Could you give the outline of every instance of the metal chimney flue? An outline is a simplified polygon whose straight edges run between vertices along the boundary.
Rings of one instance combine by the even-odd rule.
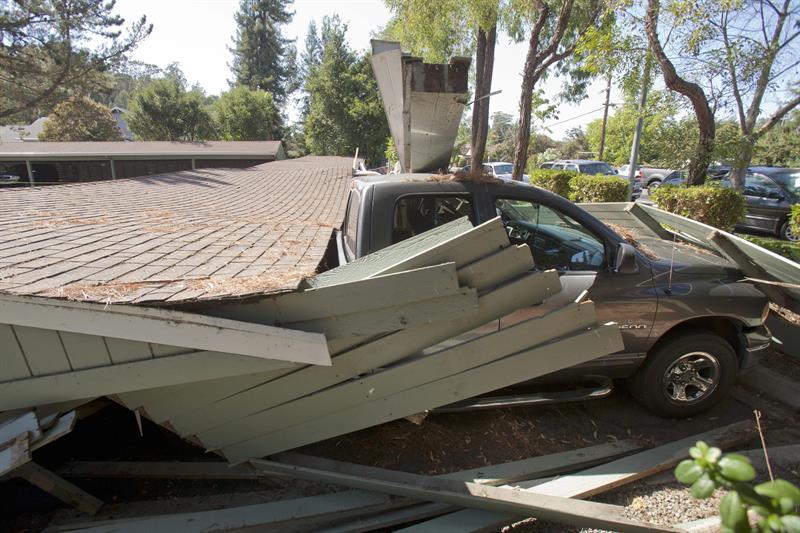
[[[399,42],[372,40],[371,64],[376,77],[384,108],[403,172],[434,172],[448,168],[463,112],[468,96],[468,76],[471,58],[455,57],[447,64],[426,64],[421,59],[403,53]]]

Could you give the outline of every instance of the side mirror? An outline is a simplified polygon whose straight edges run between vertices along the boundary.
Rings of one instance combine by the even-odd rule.
[[[618,246],[614,266],[614,272],[620,274],[634,274],[639,272],[638,265],[636,259],[636,251],[634,247],[627,243],[620,243]]]

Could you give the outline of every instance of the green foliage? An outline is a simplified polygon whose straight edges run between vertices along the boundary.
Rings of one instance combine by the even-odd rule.
[[[120,61],[151,33],[152,28],[143,17],[128,28],[126,34],[122,35],[124,19],[112,13],[115,3],[95,0],[17,0],[2,2],[0,13],[0,121],[16,118],[34,118],[48,112],[54,105],[72,95],[106,89],[109,81],[105,71]]]
[[[395,163],[399,161],[399,157],[393,140],[390,135],[386,140],[385,158],[389,167],[392,167]]]
[[[211,115],[207,109],[205,96],[199,89],[195,88],[187,92],[180,80],[173,78],[163,78],[144,84],[131,96],[129,112],[126,117],[131,131],[141,140],[166,140],[175,141],[186,140],[190,141],[214,139],[216,136]]]
[[[530,184],[550,191],[568,199],[572,190],[570,184],[571,180],[578,174],[572,171],[543,169],[537,168],[532,164],[528,171],[530,180]]]
[[[236,86],[240,85],[269,92],[278,103],[283,103],[288,93],[292,92],[296,68],[294,60],[295,52],[292,40],[284,38],[281,33],[282,26],[291,22],[293,14],[288,8],[291,2],[284,0],[240,0],[239,10],[234,16],[237,27],[231,50],[234,59],[231,67],[234,78],[232,85]]]
[[[723,533],[734,533],[754,531],[800,533],[800,516],[797,511],[800,506],[800,489],[785,480],[779,479],[759,484],[753,487],[750,483],[755,479],[756,473],[748,458],[737,454],[727,454],[723,456],[720,449],[708,446],[705,442],[699,441],[689,451],[690,458],[680,462],[675,469],[675,476],[678,481],[691,486],[692,495],[696,498],[703,499],[710,497],[716,489],[721,488],[727,491],[720,504],[720,516]],[[754,512],[758,518],[755,528],[751,527],[748,517],[748,512]]]
[[[123,141],[122,136],[118,126],[109,108],[86,97],[69,99],[56,106],[49,116],[39,137],[39,141]]]
[[[241,86],[222,94],[213,104],[212,111],[220,139],[238,141],[255,140],[272,140],[280,120],[280,116],[271,94],[261,90],[254,90]]]
[[[369,166],[378,166],[384,162],[385,144],[389,131],[376,83],[367,57],[356,53],[348,46],[346,39],[347,25],[341,22],[338,16],[324,18],[322,28],[322,55],[318,66],[312,68],[305,82],[305,90],[309,97],[309,107],[304,126],[307,145],[312,153],[322,155],[353,155],[358,147],[360,156],[365,158]]]
[[[517,126],[512,115],[499,111],[492,114],[491,119],[491,126],[487,138],[486,156],[488,161],[512,161],[514,156],[516,130]]]
[[[399,41],[405,50],[423,58],[426,62],[441,63],[449,61],[450,57],[457,55],[468,55],[474,38],[476,26],[470,18],[469,3],[476,0],[440,0],[433,2],[426,0],[384,0],[385,5],[392,11],[393,16],[381,33],[383,38]]]
[[[800,204],[793,204],[791,207],[790,224],[793,232],[800,233]]]
[[[571,191],[569,195],[570,200],[577,203],[584,202],[621,202],[628,201],[628,182],[622,178],[605,176],[588,175],[578,173],[570,181],[570,185]]]
[[[777,166],[796,167],[800,166],[800,110],[796,110],[779,125],[775,127],[759,139],[755,147],[754,164],[761,164],[769,166]]]
[[[680,186],[662,186],[651,194],[652,201],[661,209],[725,230],[729,230],[744,217],[746,209],[745,199],[741,191],[717,185],[708,184],[690,187]]]
[[[800,243],[778,239],[744,234],[737,235],[757,245],[769,250],[790,260],[800,263]]]

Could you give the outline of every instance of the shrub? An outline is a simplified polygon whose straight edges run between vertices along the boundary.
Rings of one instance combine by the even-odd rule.
[[[598,176],[582,174],[573,175],[570,185],[571,191],[569,195],[569,199],[574,202],[623,202],[628,201],[628,182],[622,178],[605,176]]]
[[[790,223],[793,232],[800,233],[800,204],[794,204],[791,208]]]
[[[530,184],[548,190],[566,198],[568,198],[571,191],[570,184],[570,180],[576,176],[576,172],[561,170],[537,169],[529,169]]]
[[[741,191],[717,185],[703,185],[687,187],[662,186],[651,194],[651,198],[658,208],[725,230],[729,230],[744,217],[746,206],[744,197]]]
[[[739,236],[757,245],[769,250],[790,260],[800,263],[800,243],[785,241],[777,239],[765,237],[761,237],[739,234]]]

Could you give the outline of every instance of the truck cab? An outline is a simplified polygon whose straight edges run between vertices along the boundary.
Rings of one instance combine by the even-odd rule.
[[[537,269],[556,269],[559,273],[563,290],[542,305],[521,309],[482,328],[484,332],[509,326],[547,312],[579,297],[582,293],[595,302],[599,323],[614,322],[620,326],[625,350],[540,379],[538,383],[548,385],[590,379],[605,381],[626,380],[632,393],[649,409],[664,416],[689,416],[706,409],[725,396],[734,383],[738,372],[752,363],[756,356],[769,348],[770,336],[763,324],[769,307],[766,297],[750,283],[740,283],[742,275],[737,268],[718,256],[692,246],[641,237],[633,243],[574,203],[548,191],[516,182],[443,180],[428,174],[410,174],[394,176],[365,176],[354,179],[343,227],[336,240],[340,264],[346,263],[456,219],[466,217],[475,225],[500,217],[513,244],[528,244]]]

